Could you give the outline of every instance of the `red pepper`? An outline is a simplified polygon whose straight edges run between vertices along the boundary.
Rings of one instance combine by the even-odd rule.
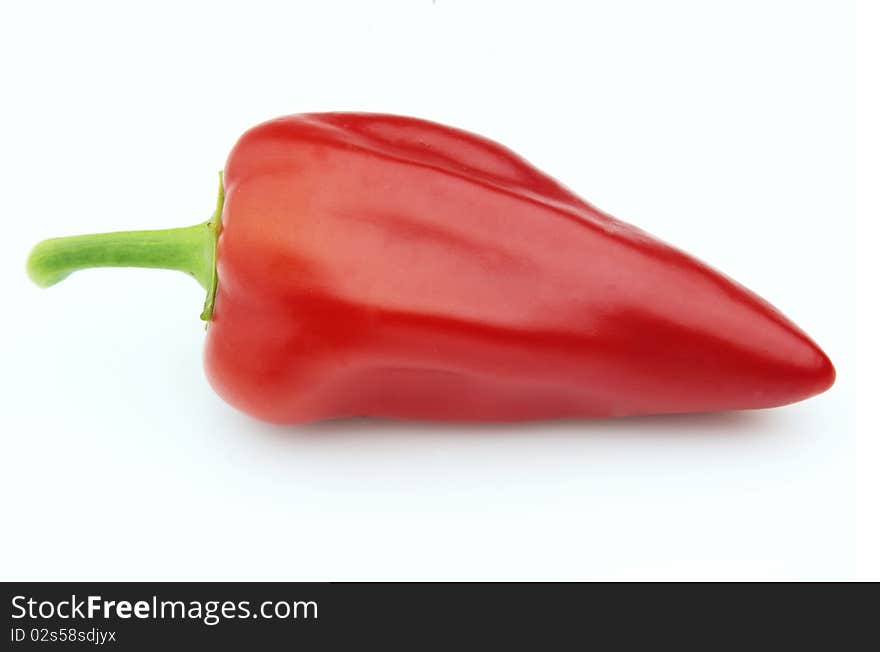
[[[288,424],[353,414],[440,420],[516,420],[567,417],[594,417],[772,407],[799,401],[830,388],[836,374],[828,358],[807,335],[763,299],[694,258],[598,210],[506,148],[481,137],[427,121],[388,115],[328,113],[290,116],[261,124],[243,135],[228,158],[217,212],[210,222],[185,229],[63,238],[40,243],[32,254],[28,270],[39,285],[51,285],[79,267],[102,265],[172,267],[195,275],[208,290],[205,366],[212,385],[229,403],[261,419]]]

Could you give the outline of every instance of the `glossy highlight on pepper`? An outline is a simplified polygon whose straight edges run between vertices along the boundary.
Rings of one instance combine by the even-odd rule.
[[[834,368],[822,350],[801,330],[763,299],[696,259],[595,208],[503,146],[469,132],[414,118],[379,114],[327,113],[294,115],[266,122],[246,132],[229,154],[216,216],[183,239],[143,244],[144,235],[116,234],[108,241],[57,239],[36,246],[28,269],[38,284],[51,284],[77,268],[98,265],[167,266],[190,273],[210,285],[205,366],[211,384],[229,403],[260,419],[285,424],[356,415],[435,420],[505,421],[763,408],[792,403],[825,391],[834,383]],[[157,253],[192,250],[192,261],[171,256],[171,265]]]

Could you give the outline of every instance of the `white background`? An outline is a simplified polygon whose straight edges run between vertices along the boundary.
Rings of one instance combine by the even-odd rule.
[[[5,3],[0,11],[2,235],[0,242],[2,409],[0,579],[830,579],[877,576],[877,442],[866,412],[856,415],[856,393],[875,406],[878,385],[867,356],[876,354],[876,284],[876,164],[877,108],[876,69],[856,68],[856,8],[845,2],[482,2],[413,0],[409,2],[219,3]],[[286,113],[318,110],[366,110],[412,114],[470,129],[508,144],[596,205],[705,259],[771,300],[818,341],[837,365],[839,379],[832,391],[799,405],[763,412],[520,425],[455,426],[358,420],[285,428],[262,424],[234,411],[213,394],[201,372],[203,290],[181,274],[146,270],[100,270],[78,273],[59,286],[41,292],[23,274],[27,251],[40,238],[84,232],[188,225],[207,218],[213,208],[216,174],[238,134],[257,122]],[[873,4],[859,18],[863,63],[871,60],[868,13],[878,14]]]

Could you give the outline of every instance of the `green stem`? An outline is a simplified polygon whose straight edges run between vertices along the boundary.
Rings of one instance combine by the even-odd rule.
[[[75,270],[98,267],[135,267],[172,269],[191,274],[207,291],[210,282],[213,259],[213,235],[208,224],[204,223],[190,227],[151,231],[134,231],[85,235],[49,239],[39,243],[31,252],[27,265],[28,272],[33,281],[41,287],[49,287],[64,279]]]
[[[215,265],[216,243],[220,228],[220,218],[223,202],[222,175],[215,213],[209,221],[189,227],[148,231],[133,231],[97,234],[48,239],[37,244],[31,252],[27,262],[27,273],[39,287],[48,287],[61,281],[77,270],[99,267],[136,267],[169,269],[181,271],[194,277],[207,292],[202,319],[210,320],[216,288],[216,270]]]

